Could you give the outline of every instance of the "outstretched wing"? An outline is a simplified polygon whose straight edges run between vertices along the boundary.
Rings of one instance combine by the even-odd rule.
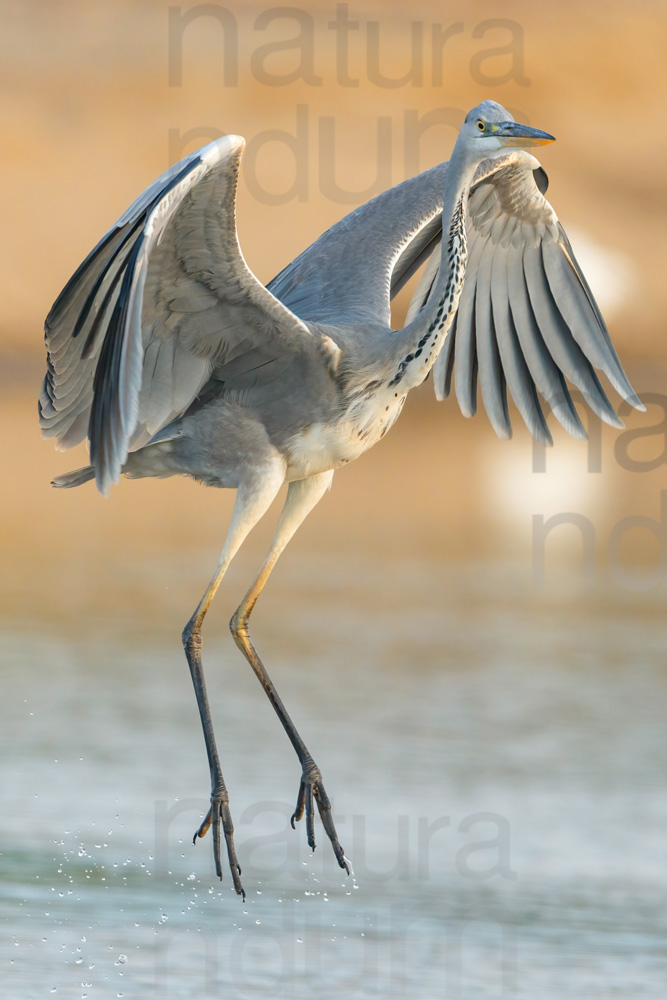
[[[433,370],[436,398],[448,397],[454,372],[455,391],[462,412],[468,417],[476,412],[476,385],[479,377],[485,409],[499,437],[511,437],[507,400],[507,388],[532,434],[548,442],[552,441],[538,398],[542,395],[562,425],[575,437],[586,437],[567,387],[566,378],[579,389],[592,409],[608,424],[622,426],[597,377],[595,368],[602,370],[616,390],[635,407],[643,409],[622,368],[599,309],[554,210],[544,197],[548,180],[536,159],[522,150],[499,159],[484,161],[477,170],[469,198],[467,234],[468,258],[463,287],[455,320]],[[429,300],[439,270],[441,232],[433,219],[430,233],[423,230],[411,252],[432,253],[411,303],[407,320],[413,319]],[[407,273],[413,265],[406,258],[403,269]]]
[[[441,164],[382,193],[346,216],[323,234],[269,283],[268,287],[274,295],[303,319],[333,326],[371,323],[390,328],[390,300],[421,262],[423,244],[432,227],[441,227],[442,200],[447,164]]]
[[[118,479],[129,450],[138,448],[175,417],[183,413],[212,374],[225,382],[225,387],[244,389],[274,379],[300,352],[335,352],[335,345],[310,329],[257,280],[245,263],[237,240],[235,202],[239,163],[245,141],[237,136],[227,136],[202,148],[164,173],[132,204],[81,265],[58,298],[46,320],[47,372],[38,404],[43,434],[56,436],[61,447],[73,446],[88,435],[98,486],[103,493]]]

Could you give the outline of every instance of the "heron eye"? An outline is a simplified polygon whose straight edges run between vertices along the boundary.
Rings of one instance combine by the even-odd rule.
[[[480,132],[484,132],[486,131],[486,127],[483,121],[479,120],[477,122],[477,127]]]

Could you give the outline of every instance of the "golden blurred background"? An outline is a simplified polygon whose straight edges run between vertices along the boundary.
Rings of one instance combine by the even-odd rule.
[[[597,292],[623,363],[639,393],[653,393],[647,414],[630,414],[625,438],[588,417],[593,434],[588,446],[555,429],[555,448],[545,456],[535,451],[516,413],[511,443],[498,442],[483,413],[466,422],[453,401],[436,404],[429,383],[412,396],[396,428],[373,452],[336,475],[333,490],[307,522],[291,547],[296,552],[326,553],[393,553],[396,559],[512,561],[539,591],[540,557],[533,544],[534,519],[573,512],[586,518],[583,563],[581,527],[557,526],[545,542],[545,587],[565,563],[579,584],[659,591],[663,585],[667,540],[625,518],[660,518],[661,490],[665,489],[667,346],[662,327],[667,295],[662,185],[667,152],[664,112],[665,7],[659,3],[461,3],[316,3],[278,15],[275,8],[230,2],[197,7],[154,2],[66,2],[3,3],[3,218],[0,337],[4,450],[2,606],[9,621],[44,616],[81,622],[120,604],[131,616],[137,600],[185,621],[190,607],[132,580],[132,566],[154,559],[155,567],[192,563],[191,604],[195,603],[222,544],[233,497],[180,480],[124,483],[104,502],[91,485],[65,494],[50,489],[49,478],[85,462],[83,449],[62,456],[38,436],[36,398],[44,364],[41,326],[51,303],[78,263],[135,196],[174,159],[223,132],[239,132],[249,140],[239,198],[239,236],[250,266],[266,282],[336,219],[381,189],[447,157],[464,112],[488,96],[559,139],[541,157],[551,180],[549,195]],[[260,528],[249,542],[241,580],[245,581],[268,543],[269,529]],[[408,294],[397,303],[396,320],[400,324]]]
[[[665,996],[665,610],[667,575],[667,290],[662,185],[667,153],[664,107],[667,7],[657,0],[575,2],[323,2],[282,9],[242,3],[174,4],[152,0],[4,0],[0,7],[3,238],[0,242],[0,401],[4,462],[0,503],[2,624],[0,925],[6,927],[0,965],[8,996],[259,997],[496,997]],[[48,481],[88,460],[83,446],[63,455],[39,435],[36,403],[44,368],[42,321],[69,275],[125,208],[170,162],[223,132],[247,137],[237,212],[242,249],[255,273],[266,282],[333,222],[380,190],[448,157],[463,115],[483,98],[495,98],[519,118],[558,137],[540,156],[551,181],[549,195],[599,300],[621,359],[648,412],[627,414],[623,433],[604,426],[581,407],[591,440],[578,443],[554,426],[554,449],[535,449],[515,410],[513,441],[498,441],[483,411],[465,421],[453,399],[437,404],[429,382],[411,395],[396,426],[375,449],[335,475],[333,488],[307,520],[278,565],[253,618],[254,635],[293,718],[320,765],[358,881],[343,878],[317,824],[317,855],[288,827],[300,770],[267,701],[231,640],[226,624],[268,546],[276,511],[258,526],[234,562],[205,623],[206,672],[248,898],[243,906],[214,875],[210,838],[195,848],[189,842],[207,807],[208,772],[179,635],[216,565],[234,496],[181,479],[123,482],[104,501],[92,485],[56,492]],[[512,873],[494,875],[495,843],[475,822],[501,821]],[[272,844],[277,803],[290,865],[273,865]],[[410,289],[396,302],[395,323],[402,323]]]

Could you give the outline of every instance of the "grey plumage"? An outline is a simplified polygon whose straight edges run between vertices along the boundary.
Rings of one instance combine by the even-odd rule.
[[[91,466],[57,477],[53,485],[68,489],[94,478],[103,494],[121,477],[188,475],[207,484],[238,490],[231,524],[215,574],[182,636],[200,711],[212,781],[211,808],[195,837],[212,827],[216,870],[221,878],[220,837],[222,830],[236,892],[242,893],[227,794],[216,749],[201,662],[201,625],[230,560],[286,481],[290,486],[268,558],[231,621],[232,633],[268,695],[300,759],[302,775],[294,821],[305,813],[308,842],[314,848],[314,804],[318,810],[340,866],[350,870],[335,830],[321,774],[293,724],[249,637],[248,618],[275,562],[296,529],[330,485],[334,470],[359,456],[383,436],[398,416],[407,393],[432,371],[437,399],[449,396],[453,377],[458,403],[466,417],[475,414],[478,380],[484,407],[499,437],[511,437],[508,391],[533,436],[552,442],[540,397],[573,436],[586,436],[565,380],[579,387],[592,409],[611,425],[621,426],[594,370],[601,369],[625,400],[642,407],[622,369],[603,320],[555,212],[545,198],[547,175],[525,148],[553,140],[547,133],[516,124],[502,107],[487,100],[468,113],[450,160],[389,190],[341,220],[264,287],[247,267],[238,243],[235,215],[236,185],[244,140],[232,135],[209,144],[163,173],[128,209],[75,272],[46,319],[47,370],[39,400],[41,430],[66,449],[89,437]],[[390,329],[390,298],[425,264],[403,331]]]

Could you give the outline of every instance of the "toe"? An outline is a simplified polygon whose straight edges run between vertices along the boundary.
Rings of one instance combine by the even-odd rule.
[[[314,818],[313,795],[313,788],[309,783],[306,787],[305,798],[306,826],[307,840],[310,847],[314,851],[316,847],[314,831]]]

